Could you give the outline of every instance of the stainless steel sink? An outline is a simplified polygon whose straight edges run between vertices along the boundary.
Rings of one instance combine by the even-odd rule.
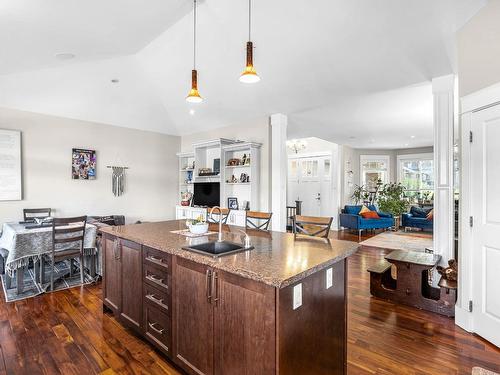
[[[249,250],[253,249],[253,246],[248,247],[244,247],[244,245],[230,242],[228,241],[213,241],[187,247],[183,247],[184,250],[192,251],[207,255],[211,255],[215,257],[232,254],[237,252]]]

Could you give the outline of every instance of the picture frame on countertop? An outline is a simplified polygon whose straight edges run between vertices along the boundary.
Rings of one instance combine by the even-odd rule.
[[[228,208],[233,210],[237,210],[238,208],[238,199],[235,197],[228,197]]]

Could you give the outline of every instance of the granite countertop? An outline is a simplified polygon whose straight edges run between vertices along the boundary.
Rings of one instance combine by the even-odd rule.
[[[306,237],[300,236],[296,238],[290,233],[260,231],[227,225],[223,225],[223,240],[239,243],[243,243],[244,237],[241,231],[245,231],[251,237],[251,244],[254,249],[215,258],[209,255],[205,255],[182,249],[182,248],[210,241],[217,241],[217,233],[206,236],[191,238],[179,234],[171,233],[172,231],[186,229],[185,221],[179,220],[100,228],[101,232],[110,234],[132,241],[224,271],[232,273],[279,288],[288,286],[316,272],[342,260],[356,252],[359,247],[358,243],[347,241]],[[218,232],[218,224],[210,224],[209,231]]]

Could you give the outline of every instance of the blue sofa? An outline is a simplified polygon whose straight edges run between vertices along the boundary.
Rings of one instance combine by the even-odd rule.
[[[385,229],[390,228],[394,226],[394,219],[392,214],[385,213],[378,211],[376,207],[372,205],[369,205],[368,208],[373,211],[377,211],[377,212],[380,217],[379,219],[366,219],[359,215],[362,205],[346,205],[342,211],[340,215],[340,226],[344,228],[353,229],[358,231],[360,237],[362,230],[373,229]]]
[[[410,212],[402,214],[402,222],[401,226],[407,228],[419,228],[424,230],[428,230],[433,231],[433,220],[428,220],[426,217],[428,213],[432,209],[422,209],[418,207],[411,207]]]

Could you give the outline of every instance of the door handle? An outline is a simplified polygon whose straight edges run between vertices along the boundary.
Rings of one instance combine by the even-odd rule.
[[[147,279],[156,283],[158,283],[164,285],[163,281],[164,279],[157,276],[153,274],[150,274],[146,276],[146,280]]]
[[[156,325],[160,326],[161,327],[157,322],[153,322],[155,323],[148,323],[148,325],[152,330],[161,335],[163,335],[164,329],[162,328],[158,329],[157,327],[156,329]]]
[[[213,300],[216,306],[217,306],[218,300],[219,300],[218,293],[218,274],[215,270],[213,273],[212,283],[213,283],[212,289],[214,290],[215,294]]]
[[[146,261],[147,260],[157,264],[164,266],[166,266],[168,265],[164,263],[162,258],[155,257],[155,256],[150,255],[146,257]]]
[[[159,298],[158,298],[153,294],[147,294],[146,297],[147,298],[159,304],[164,305],[163,303],[163,299]]]
[[[211,270],[207,269],[206,272],[206,294],[207,300],[210,304],[211,302],[212,297],[211,292],[212,294],[211,281],[212,274]]]

